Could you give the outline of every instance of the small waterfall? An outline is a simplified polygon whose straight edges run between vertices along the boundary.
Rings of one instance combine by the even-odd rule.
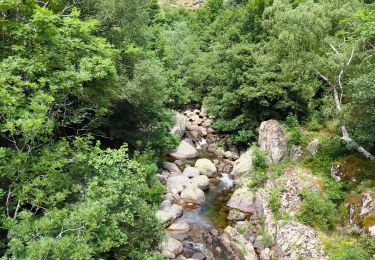
[[[356,211],[356,206],[354,204],[350,204],[349,207],[349,221],[352,226],[354,223],[354,217],[353,219],[354,214]]]
[[[232,188],[234,185],[234,181],[231,179],[229,174],[223,173],[222,172],[222,177],[219,178],[220,182],[220,185],[223,190],[226,190]]]
[[[196,148],[198,149],[202,149],[202,145],[203,145],[207,144],[207,140],[206,142],[205,138],[202,137],[199,141],[200,142],[196,143]]]

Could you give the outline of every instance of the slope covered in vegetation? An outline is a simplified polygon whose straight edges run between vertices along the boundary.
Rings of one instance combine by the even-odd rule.
[[[375,73],[374,69],[375,5],[372,0],[207,0],[204,6],[193,10],[158,4],[158,0],[93,0],[81,1],[61,0],[39,1],[0,0],[0,199],[0,252],[4,259],[79,259],[100,258],[139,259],[158,258],[157,248],[163,237],[163,228],[154,215],[163,197],[163,188],[156,176],[159,156],[178,145],[178,137],[170,133],[173,122],[173,111],[202,103],[214,120],[213,129],[229,137],[227,142],[245,150],[258,138],[257,129],[262,121],[273,119],[283,122],[288,132],[290,146],[307,145],[312,138],[320,138],[323,147],[317,155],[300,159],[297,166],[309,169],[323,178],[326,186],[323,198],[307,192],[302,194],[304,210],[298,219],[326,232],[342,225],[331,217],[334,210],[343,209],[348,201],[358,206],[358,194],[374,189],[375,170],[371,161],[375,152]],[[329,254],[338,259],[364,259],[375,252],[368,237],[364,242],[357,236],[345,240],[336,232],[334,237],[327,240]],[[339,162],[350,167],[344,171],[351,176],[360,171],[354,182],[335,183],[330,175],[331,167]],[[259,172],[271,171],[275,165],[265,166],[260,163]],[[370,216],[363,224],[369,227],[375,225]],[[264,182],[262,174],[254,187]],[[278,202],[275,197],[274,204],[276,215]]]

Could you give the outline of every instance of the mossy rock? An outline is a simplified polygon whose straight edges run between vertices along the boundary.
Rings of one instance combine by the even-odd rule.
[[[363,222],[363,227],[367,230],[371,227],[375,225],[375,215],[373,214],[371,215],[367,215],[369,216],[364,217]]]
[[[375,179],[374,171],[375,167],[375,162],[371,161],[363,160],[353,155],[351,155],[340,159],[334,163],[334,167],[335,167],[337,172],[336,176],[340,177],[341,180],[352,181],[361,181],[367,179]]]

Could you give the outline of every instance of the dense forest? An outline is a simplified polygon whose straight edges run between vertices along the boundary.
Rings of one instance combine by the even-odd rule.
[[[298,220],[317,229],[328,238],[322,243],[330,259],[369,259],[375,254],[374,237],[353,231],[343,234],[341,227],[347,200],[366,189],[374,189],[375,175],[375,79],[375,1],[366,0],[209,0],[201,7],[194,9],[161,5],[155,0],[0,0],[0,255],[5,259],[160,259],[158,247],[165,236],[163,226],[154,215],[164,198],[164,187],[156,176],[161,167],[160,157],[178,145],[179,137],[171,133],[174,111],[182,111],[190,107],[205,107],[212,119],[215,131],[228,137],[226,141],[244,151],[257,141],[259,125],[265,120],[276,119],[287,129],[290,146],[304,144],[311,137],[320,136],[321,148],[318,154],[299,163],[324,177],[325,188],[322,197],[309,191],[301,194],[304,205]],[[346,156],[354,156],[361,173],[354,182],[337,182],[329,175],[332,164]],[[260,173],[266,168],[257,155],[254,188],[266,177]],[[375,226],[375,206],[374,213],[366,221],[367,226]],[[291,162],[285,161],[281,165],[286,167]]]

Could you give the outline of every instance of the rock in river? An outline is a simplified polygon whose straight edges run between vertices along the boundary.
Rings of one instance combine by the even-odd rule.
[[[158,210],[156,213],[156,217],[158,218],[160,222],[168,226],[169,225],[175,220],[182,215],[183,211],[183,210],[182,206],[175,204],[174,205],[167,207],[163,208],[162,210]]]
[[[205,200],[205,195],[203,191],[197,187],[193,185],[190,185],[183,190],[181,194],[181,199],[185,201],[186,202],[191,203],[202,204]]]
[[[207,159],[198,159],[195,164],[195,167],[199,169],[199,170],[202,174],[207,176],[208,177],[212,177],[215,172],[216,174],[216,167],[214,163],[211,160]]]
[[[175,158],[180,159],[190,159],[198,157],[198,151],[195,149],[196,148],[184,140],[182,140],[177,148],[171,151],[169,154],[170,155]]]

